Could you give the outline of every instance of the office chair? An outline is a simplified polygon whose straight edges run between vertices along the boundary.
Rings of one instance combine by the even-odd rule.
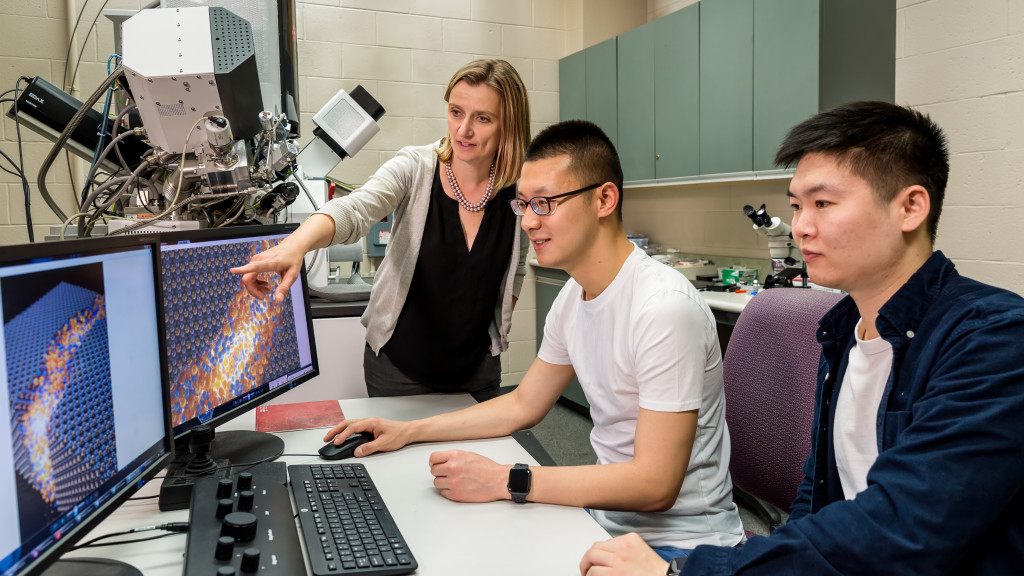
[[[780,511],[764,506],[763,502],[788,512],[803,476],[802,467],[810,450],[810,440],[815,400],[816,379],[821,349],[816,337],[819,319],[841,299],[841,295],[825,291],[797,288],[774,288],[759,292],[747,305],[739,317],[729,342],[724,360],[724,378],[726,401],[726,417],[731,439],[731,458],[730,471],[734,486],[734,499],[765,520],[771,531],[782,523]]]

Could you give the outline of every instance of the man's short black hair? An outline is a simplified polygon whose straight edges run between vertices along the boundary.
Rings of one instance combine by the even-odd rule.
[[[947,140],[941,128],[926,115],[906,107],[884,102],[865,101],[845,104],[818,114],[794,127],[785,138],[775,157],[776,164],[791,168],[806,154],[816,152],[833,156],[870,184],[883,202],[890,202],[900,190],[912,185],[921,185],[929,194],[931,208],[926,223],[933,244],[934,242],[949,172]]]
[[[591,122],[583,120],[570,120],[551,125],[542,130],[533,140],[527,149],[524,161],[528,162],[566,155],[570,156],[570,172],[579,182],[580,186],[609,182],[613,183],[619,191],[619,201],[616,207],[616,213],[621,221],[622,215],[623,174],[618,155],[612,142],[598,126]]]

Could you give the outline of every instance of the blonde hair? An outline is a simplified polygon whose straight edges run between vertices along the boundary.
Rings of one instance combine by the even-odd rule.
[[[518,72],[507,61],[494,59],[483,59],[470,62],[460,68],[452,77],[445,92],[444,99],[447,103],[454,86],[463,80],[472,86],[486,85],[496,90],[500,98],[502,110],[502,120],[500,140],[495,160],[495,190],[499,190],[512,184],[518,180],[526,148],[530,140],[530,116],[527,92]],[[449,162],[452,156],[451,133],[442,140],[440,147],[435,150],[441,162]]]

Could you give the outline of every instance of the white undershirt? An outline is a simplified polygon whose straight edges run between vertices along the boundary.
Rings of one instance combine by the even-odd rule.
[[[855,330],[856,342],[849,354],[849,360],[839,394],[833,428],[833,435],[838,471],[846,500],[852,499],[867,487],[867,473],[878,456],[877,439],[877,419],[881,400],[892,366],[892,346],[880,336],[870,340],[861,340],[859,335],[861,326],[859,321]]]

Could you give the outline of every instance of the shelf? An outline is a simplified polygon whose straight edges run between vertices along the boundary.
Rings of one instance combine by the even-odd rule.
[[[676,178],[624,181],[624,188],[628,189],[643,188],[653,188],[734,182],[787,180],[793,177],[794,169],[776,170],[742,172],[681,177]]]

